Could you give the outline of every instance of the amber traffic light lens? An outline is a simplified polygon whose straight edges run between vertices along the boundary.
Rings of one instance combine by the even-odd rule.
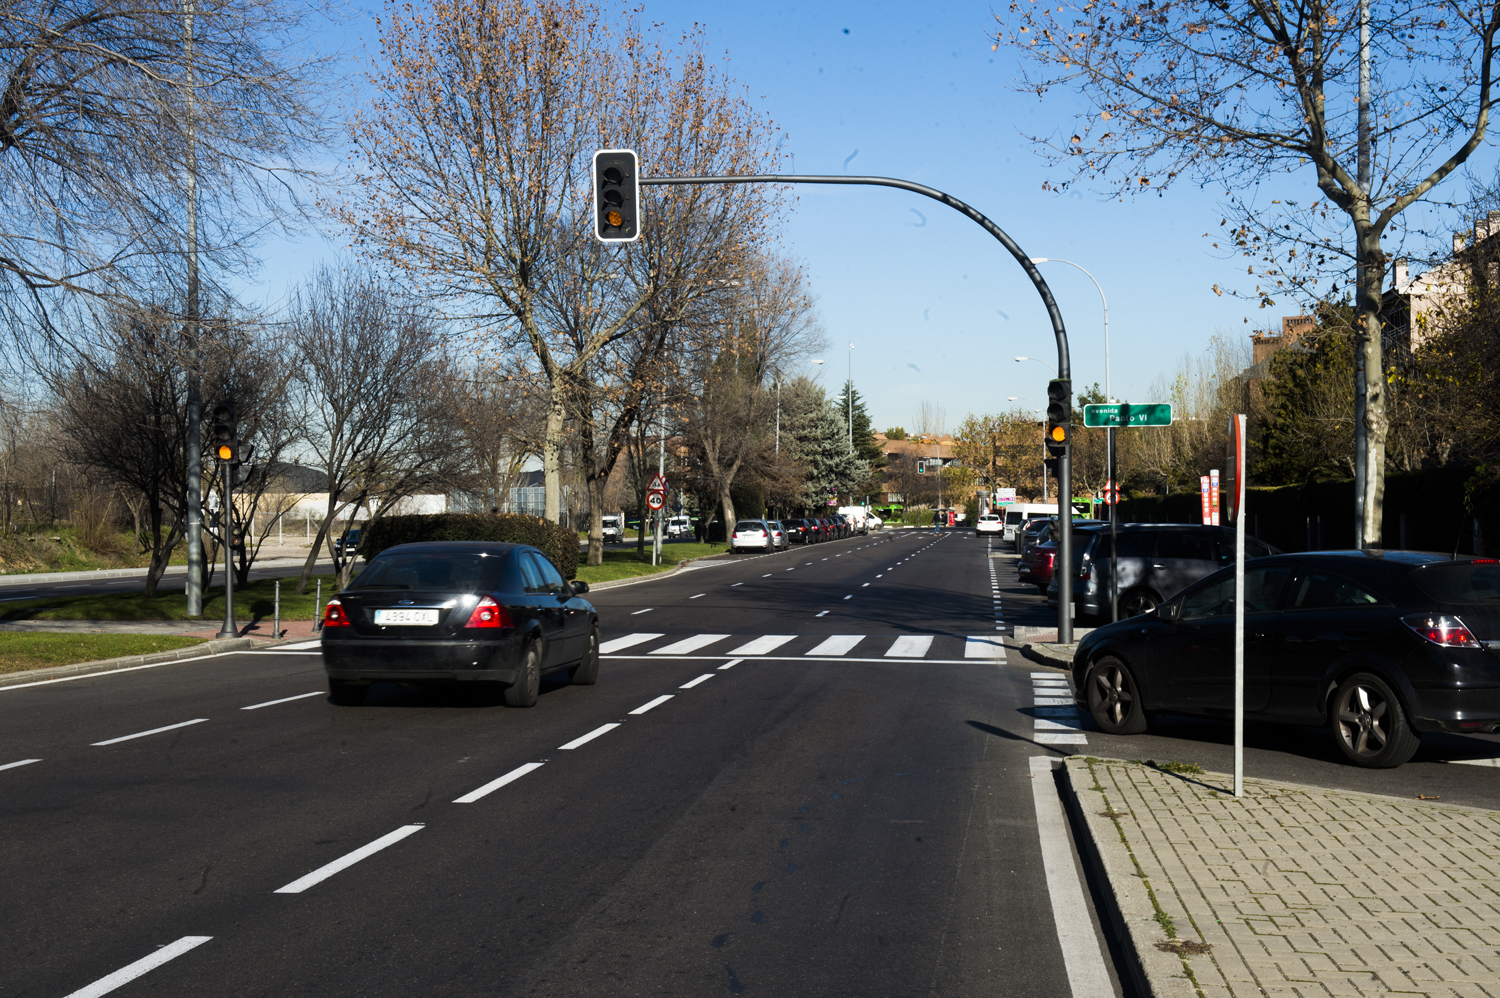
[[[623,215],[617,210],[611,210],[606,213],[606,220],[610,226],[615,227],[621,226],[623,222]]]
[[[1065,440],[1066,434],[1064,427],[1060,426],[1052,427],[1051,433],[1052,439],[1058,442],[1062,442]]]
[[[219,459],[227,461],[233,457],[233,451],[231,447],[227,445],[220,445],[217,452]]]

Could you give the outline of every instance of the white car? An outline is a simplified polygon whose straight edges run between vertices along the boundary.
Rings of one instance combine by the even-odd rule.
[[[1002,535],[1004,530],[1004,522],[1001,516],[993,513],[987,513],[981,515],[976,523],[976,536],[988,534]]]
[[[693,530],[691,519],[686,515],[675,515],[668,518],[666,525],[666,537],[673,538],[693,535]]]
[[[733,554],[744,550],[758,550],[770,553],[776,549],[775,540],[765,521],[757,520],[741,520],[736,523],[730,539],[730,549]]]
[[[602,524],[602,536],[604,543],[617,542],[623,539],[624,520],[623,516],[615,515],[606,515],[601,518]]]

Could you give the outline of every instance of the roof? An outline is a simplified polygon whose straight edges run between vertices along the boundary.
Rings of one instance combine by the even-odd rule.
[[[526,548],[532,546],[508,542],[478,541],[430,541],[400,544],[384,549],[381,555],[397,550],[407,553],[444,553],[481,552],[501,553],[516,548]]]

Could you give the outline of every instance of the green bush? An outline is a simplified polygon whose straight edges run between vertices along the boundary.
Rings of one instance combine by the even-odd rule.
[[[573,531],[541,518],[518,514],[444,514],[387,516],[366,528],[361,545],[361,553],[370,560],[382,551],[398,544],[440,541],[487,541],[526,544],[541,550],[569,580],[576,578],[579,550],[579,537]]]

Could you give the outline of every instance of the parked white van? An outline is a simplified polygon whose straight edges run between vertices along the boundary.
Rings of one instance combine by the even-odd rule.
[[[1025,520],[1042,517],[1057,517],[1058,509],[1055,503],[1016,503],[996,508],[1003,511],[1003,541],[1014,542],[1016,531]],[[1088,515],[1089,511],[1081,505],[1074,505],[1073,510],[1075,517]]]

